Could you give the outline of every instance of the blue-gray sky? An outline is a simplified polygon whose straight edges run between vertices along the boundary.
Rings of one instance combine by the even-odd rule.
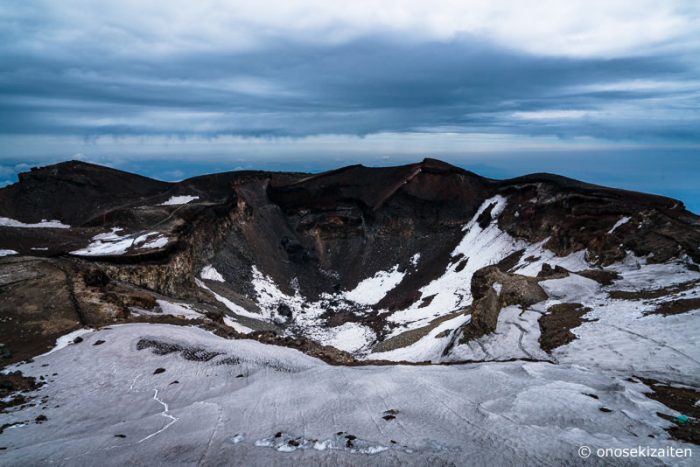
[[[0,4],[0,186],[17,180],[15,174],[31,166],[78,158],[171,180],[210,171],[240,168],[320,170],[350,163],[385,165],[438,157],[497,179],[537,171],[556,172],[593,182],[680,197],[693,211],[700,211],[700,4],[693,0],[537,0],[448,0],[262,1],[6,0]]]

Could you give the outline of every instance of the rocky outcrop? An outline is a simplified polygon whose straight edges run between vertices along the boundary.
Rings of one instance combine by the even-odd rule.
[[[462,339],[464,341],[475,339],[495,331],[501,309],[506,306],[517,305],[525,308],[539,302],[547,299],[547,294],[538,284],[537,279],[516,274],[502,272],[497,266],[488,266],[475,272],[472,279],[471,286],[473,301],[471,312],[471,321],[465,326]]]
[[[119,307],[102,299],[102,291],[85,285],[79,266],[68,261],[33,258],[5,258],[0,261],[0,314],[3,318],[0,322],[0,343],[4,344],[5,354],[1,365],[18,361],[43,353],[53,346],[58,337],[81,327],[95,327],[112,321],[120,311]]]
[[[536,276],[540,279],[544,279],[544,280],[561,278],[565,277],[569,275],[569,271],[562,267],[557,265],[553,267],[547,263],[544,263],[540,271]]]
[[[531,243],[547,240],[545,247],[562,256],[584,249],[588,251],[588,260],[603,267],[623,259],[628,251],[647,258],[650,262],[664,262],[681,254],[686,254],[696,262],[700,262],[700,251],[696,247],[700,242],[699,218],[685,209],[682,202],[665,197],[603,187],[549,174],[534,174],[500,182],[497,187],[501,194],[509,197],[509,204],[499,219],[499,226],[515,237],[527,239]]]

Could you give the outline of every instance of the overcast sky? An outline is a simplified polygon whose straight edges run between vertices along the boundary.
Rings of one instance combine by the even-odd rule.
[[[699,1],[599,0],[318,1],[110,0],[5,0],[0,3],[0,185],[15,181],[15,173],[30,166],[77,158],[137,171],[167,180],[207,171],[254,167],[320,170],[356,161],[378,166],[436,156],[497,178],[535,171],[557,172],[597,182],[680,197],[696,212],[700,211],[700,11]]]

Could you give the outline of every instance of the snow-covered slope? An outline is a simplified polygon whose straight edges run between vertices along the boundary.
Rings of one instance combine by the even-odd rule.
[[[654,447],[690,447],[669,439],[664,429],[669,424],[655,413],[670,410],[644,396],[646,385],[588,370],[579,365],[519,362],[447,366],[333,367],[293,350],[242,340],[228,341],[196,328],[147,324],[116,326],[82,335],[82,340],[20,367],[26,374],[46,376],[48,383],[36,393],[36,406],[5,416],[6,423],[21,423],[6,429],[1,441],[7,450],[0,455],[4,463],[19,465],[92,465],[98,458],[103,465],[125,465],[149,459],[157,464],[242,465],[446,465],[563,465],[576,458],[578,447],[627,447],[642,444]],[[32,420],[42,414],[48,419],[39,425]],[[679,465],[692,465],[692,459],[680,460]]]

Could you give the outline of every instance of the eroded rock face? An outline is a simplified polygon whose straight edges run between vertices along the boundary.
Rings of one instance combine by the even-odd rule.
[[[0,303],[0,343],[4,344],[5,354],[1,365],[25,359],[45,352],[53,346],[58,337],[81,327],[93,327],[111,321],[120,308],[100,299],[101,293],[85,285],[79,272],[72,263],[59,260],[32,258],[5,258],[0,263],[0,289],[2,296]]]
[[[464,328],[463,341],[475,339],[495,331],[500,311],[504,306],[517,305],[524,308],[547,299],[547,295],[538,283],[536,278],[528,277],[516,274],[502,272],[497,266],[488,266],[477,271],[473,276],[471,284],[471,291],[474,298],[472,306],[472,315],[471,322]]]

